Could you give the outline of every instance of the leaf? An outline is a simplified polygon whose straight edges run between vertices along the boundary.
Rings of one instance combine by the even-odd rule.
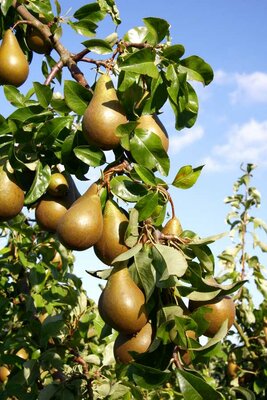
[[[190,372],[184,371],[186,370],[177,369],[177,376],[181,392],[185,400],[216,400],[223,399],[222,395],[214,389],[206,382],[202,379],[194,374]]]
[[[98,3],[101,9],[101,11],[106,13],[110,14],[111,17],[113,21],[116,25],[119,25],[121,22],[120,18],[119,11],[114,0],[98,0]]]
[[[69,20],[68,23],[71,27],[71,28],[75,30],[78,34],[90,37],[95,36],[97,27],[99,26],[89,19],[83,19],[77,22],[73,22]]]
[[[49,86],[40,84],[39,82],[33,82],[34,89],[39,103],[43,108],[47,108],[49,105],[52,99],[53,93],[53,91]]]
[[[204,350],[213,346],[221,341],[227,335],[228,331],[228,319],[226,319],[222,324],[220,328],[214,336],[208,340],[206,344],[202,344],[202,346],[198,348],[194,348],[193,350],[195,351],[199,351]],[[208,308],[208,305],[207,306]]]
[[[147,303],[150,298],[154,290],[155,286],[155,275],[152,270],[151,265],[151,259],[149,256],[149,251],[146,247],[142,247],[140,251],[134,255],[135,266],[137,274],[145,293],[146,301]]]
[[[124,57],[120,56],[118,59],[118,65],[121,70],[125,71],[134,72],[140,74],[149,76],[153,78],[157,78],[159,74],[158,70],[155,63],[155,58],[156,54],[155,51],[147,48],[144,48],[128,55]]]
[[[147,193],[147,191],[144,186],[138,183],[134,182],[129,178],[126,176],[115,176],[110,182],[110,189],[113,195],[117,196],[122,199],[129,202],[136,202],[143,196]]]
[[[80,84],[76,82],[68,80],[64,80],[64,91],[65,101],[69,108],[76,113],[80,115],[83,115],[92,97],[92,93],[87,89],[85,88]]]
[[[25,123],[27,120],[27,123],[32,122],[42,122],[46,120],[49,116],[50,118],[53,116],[52,111],[51,111],[47,109],[44,110],[40,105],[33,105],[35,106],[31,106],[18,109],[12,113],[9,117],[9,119],[14,120],[20,121]]]
[[[148,32],[148,28],[144,26],[139,26],[141,27],[136,27],[131,29],[125,34],[124,39],[126,41],[128,41],[132,43],[141,43],[145,42]]]
[[[170,161],[168,156],[164,149],[163,149],[161,140],[155,133],[146,131],[147,130],[136,128],[134,136],[130,140],[130,150],[136,162],[142,165],[151,170],[156,167],[163,175],[167,176],[169,171],[170,165]]]
[[[127,246],[131,248],[136,245],[139,237],[138,215],[138,211],[134,208],[133,208],[129,210],[129,221],[125,234],[124,241],[126,245]]]
[[[133,162],[133,167],[135,171],[145,184],[152,186],[152,187],[157,186],[157,185],[154,174],[148,169],[142,165],[134,163]]]
[[[39,161],[36,168],[35,177],[30,189],[29,190],[25,198],[24,203],[26,205],[34,203],[37,200],[44,194],[49,184],[50,179],[51,175],[51,171],[49,165],[44,165]]]
[[[173,182],[172,181],[172,185],[178,188],[185,189],[191,188],[196,182],[199,177],[202,170],[204,166],[200,166],[193,169],[191,165],[187,165],[180,168],[180,169],[176,175]]]
[[[177,63],[180,62],[180,59],[183,55],[185,51],[185,49],[183,45],[177,44],[175,45],[169,46],[164,48],[163,51],[163,57],[171,61],[173,61]]]
[[[185,257],[182,252],[172,247],[164,245],[159,244],[155,244],[155,247],[162,256],[166,264],[168,270],[168,274],[171,275],[179,277],[183,276],[186,271],[188,267],[188,265]]]
[[[79,19],[77,20],[87,19],[94,22],[97,22],[101,20],[105,17],[105,13],[101,11],[99,4],[96,1],[95,3],[87,4],[76,10],[74,14],[73,13],[74,18]]]
[[[73,151],[77,158],[84,162],[86,164],[90,166],[95,167],[102,165],[106,162],[105,153],[101,150],[94,149],[89,146],[83,145],[84,146],[79,146],[75,147]]]
[[[159,196],[158,192],[151,192],[141,198],[136,204],[135,207],[138,210],[139,214],[139,221],[143,221],[150,217],[153,213],[158,204]]]
[[[213,254],[207,245],[190,245],[190,247],[193,251],[200,262],[201,266],[207,271],[211,273],[213,272],[215,263]]]
[[[241,393],[243,396],[245,400],[256,400],[256,396],[255,395],[252,391],[247,388],[242,387],[238,386],[240,387],[232,387],[231,386],[230,393],[237,392]]]
[[[4,85],[4,93],[7,100],[14,106],[18,108],[24,107],[27,100],[23,94],[15,87],[11,85]]]
[[[2,0],[1,3],[1,10],[4,16],[6,16],[7,13],[9,9],[12,5],[13,1],[11,0]]]
[[[45,144],[48,146],[52,146],[57,137],[61,131],[65,128],[70,128],[73,121],[73,119],[70,115],[65,117],[60,117],[54,118],[51,120],[46,121],[41,127],[37,133],[35,141],[36,143],[40,143]]]
[[[107,54],[112,53],[113,50],[109,43],[107,41],[99,39],[92,39],[81,43],[86,47],[86,48],[97,54]]]
[[[178,70],[182,72],[182,73],[186,71],[187,73],[187,78],[190,79],[202,82],[203,84],[208,85],[213,79],[213,71],[209,64],[208,64],[201,58],[197,56],[191,56],[182,60]]]
[[[170,379],[171,373],[172,372],[166,371],[161,371],[157,369],[147,366],[135,363],[129,367],[129,373],[132,377],[136,385],[149,390],[150,389],[154,389],[161,386]]]
[[[128,260],[136,255],[142,249],[142,245],[141,243],[137,243],[136,245],[127,251],[123,253],[118,256],[113,260],[112,264],[114,264],[118,262],[122,262]]]
[[[150,17],[146,18],[142,18],[145,24],[148,29],[148,33],[146,36],[146,40],[147,42],[152,44],[153,45],[159,44],[169,33],[170,24],[165,20],[160,18]]]

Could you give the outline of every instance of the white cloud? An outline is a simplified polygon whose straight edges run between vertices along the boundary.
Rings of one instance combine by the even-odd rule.
[[[250,121],[242,125],[235,124],[230,130],[227,135],[227,140],[225,144],[214,146],[211,152],[211,155],[204,160],[207,169],[213,170],[228,169],[233,167],[242,163],[254,163],[263,166],[267,166],[267,121],[259,122],[253,119],[250,120]]]
[[[190,145],[199,140],[203,137],[204,133],[204,129],[200,126],[199,126],[189,129],[185,129],[181,132],[175,132],[175,136],[174,134],[170,137],[169,152],[171,154],[175,154],[182,150],[184,148]]]

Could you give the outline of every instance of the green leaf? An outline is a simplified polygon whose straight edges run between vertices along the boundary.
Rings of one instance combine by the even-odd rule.
[[[51,175],[51,171],[49,165],[44,165],[39,161],[36,168],[35,177],[30,189],[29,190],[25,198],[24,203],[26,205],[34,203],[37,200],[44,194],[49,184],[50,179]]]
[[[138,183],[134,182],[129,178],[126,176],[115,176],[110,182],[110,189],[113,195],[117,196],[122,199],[129,202],[136,202],[143,196],[147,193],[147,192],[146,188],[142,185]]]
[[[132,43],[142,43],[146,41],[146,39],[148,32],[148,28],[144,26],[139,26],[141,27],[136,27],[131,29],[125,34],[124,39],[126,41],[128,41]]]
[[[180,169],[176,175],[172,183],[172,185],[178,188],[185,189],[187,189],[193,186],[196,182],[199,177],[202,170],[204,166],[200,166],[193,169],[191,165],[187,165],[180,168]]]
[[[187,79],[190,80],[194,80],[199,81],[206,85],[208,85],[213,79],[213,71],[209,64],[208,64],[201,58],[197,56],[191,56],[182,60],[181,59],[181,64],[179,66],[179,71],[183,73],[186,72],[187,74]]]
[[[73,17],[79,20],[86,19],[96,22],[100,21],[105,17],[105,13],[101,11],[99,4],[97,2],[89,4],[88,4],[84,6],[75,11]]]
[[[82,35],[89,37],[95,36],[96,32],[97,26],[94,22],[89,19],[83,19],[77,22],[68,21],[68,23],[71,27],[73,29],[79,34]]]
[[[47,108],[49,105],[52,99],[53,93],[53,91],[49,86],[40,84],[39,82],[33,82],[34,89],[39,103],[43,108]]]
[[[236,392],[242,394],[243,398],[246,400],[256,400],[256,396],[255,395],[252,391],[247,388],[241,387],[233,387],[230,389],[230,393],[232,393]]]
[[[198,259],[202,267],[203,268],[207,271],[211,273],[213,273],[214,268],[215,264],[213,253],[211,251],[208,246],[204,245],[191,245],[190,247],[193,251]]]
[[[111,17],[113,21],[116,25],[119,25],[121,22],[120,18],[119,11],[114,0],[98,0],[98,3],[100,7],[102,12],[108,13]]]
[[[36,143],[40,143],[45,144],[48,146],[52,146],[57,137],[61,131],[65,128],[71,129],[70,128],[73,121],[73,117],[69,116],[65,116],[67,117],[62,117],[54,118],[51,120],[49,120],[42,125],[36,136]]]
[[[148,185],[153,187],[157,186],[157,182],[156,182],[154,174],[148,169],[142,165],[133,163],[133,167],[135,171],[144,183]]]
[[[180,59],[183,55],[185,51],[185,49],[183,45],[177,44],[175,45],[169,46],[164,48],[163,51],[163,57],[171,61],[178,63],[180,62]]]
[[[155,51],[147,48],[145,48],[135,52],[124,57],[120,56],[118,59],[118,65],[121,70],[125,71],[134,72],[140,74],[149,76],[153,78],[157,78],[159,74],[158,70],[155,63],[155,58],[156,54]]]
[[[73,151],[77,158],[84,162],[86,164],[90,166],[95,167],[99,166],[105,163],[106,161],[105,155],[103,151],[101,150],[93,149],[89,146],[84,145],[75,147]]]
[[[25,107],[25,103],[27,100],[23,94],[15,87],[11,85],[4,85],[4,93],[7,100],[14,106],[18,108]]]
[[[178,94],[179,94],[180,87],[180,83],[177,72],[174,66],[175,65],[169,65],[167,68],[166,73],[166,77],[170,83],[169,84],[167,89],[168,93],[169,96],[173,103],[177,104],[177,103],[179,100]]]
[[[133,208],[129,210],[129,221],[125,234],[124,241],[127,246],[131,248],[136,245],[139,237],[139,232],[138,215],[138,211],[134,208]]]
[[[1,10],[4,16],[6,16],[7,13],[9,9],[12,5],[13,1],[11,0],[2,0],[1,3]]]
[[[113,50],[109,43],[107,41],[99,39],[92,39],[81,43],[88,49],[95,53],[100,54],[107,54],[112,53]]]
[[[145,293],[146,300],[147,302],[150,298],[154,290],[156,281],[155,279],[155,275],[151,267],[151,259],[149,256],[149,249],[143,246],[139,252],[134,255],[134,259],[136,271],[140,282]]]
[[[46,120],[49,116],[50,118],[53,116],[52,111],[48,110],[44,110],[43,107],[42,107],[38,105],[34,105],[34,106],[25,107],[18,109],[12,113],[9,117],[9,119],[14,120],[16,120],[22,122],[26,122],[27,120],[27,123],[32,122],[42,122]]]
[[[185,371],[177,368],[177,376],[181,392],[184,397],[184,400],[207,400],[205,399],[214,400],[224,399],[219,392],[212,388],[209,384],[199,377],[194,374],[195,373]]]
[[[141,243],[137,243],[136,245],[127,251],[123,253],[118,256],[113,260],[113,264],[117,263],[118,262],[122,262],[128,260],[133,257],[139,252],[140,252],[142,248],[142,244]]]
[[[150,390],[160,387],[169,380],[171,376],[171,372],[167,371],[161,371],[157,369],[147,366],[135,363],[129,367],[129,372],[133,379],[136,384],[137,385],[143,388]]]
[[[148,33],[145,40],[153,45],[159,44],[169,33],[170,24],[165,20],[160,18],[150,17],[146,18],[142,18],[145,24],[148,29]]]
[[[139,221],[143,221],[150,217],[153,213],[158,204],[159,199],[159,195],[158,192],[150,192],[139,200],[136,204],[135,208],[138,210],[139,214]]]
[[[160,139],[155,133],[151,132],[142,129],[136,128],[134,136],[130,140],[130,150],[136,162],[142,165],[151,170],[156,167],[163,175],[167,176],[169,172],[170,162],[169,158],[167,154],[162,147],[162,143]]]
[[[87,89],[85,88],[80,84],[76,82],[68,80],[64,80],[64,94],[66,103],[69,108],[76,113],[80,115],[83,115],[92,97],[92,93]]]
[[[163,258],[166,264],[169,276],[175,276],[179,277],[183,276],[186,271],[188,267],[188,265],[185,257],[183,253],[175,248],[168,246],[159,244],[155,244],[155,248],[156,248]]]

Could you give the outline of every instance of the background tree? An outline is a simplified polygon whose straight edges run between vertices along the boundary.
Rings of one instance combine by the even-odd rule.
[[[182,229],[165,179],[169,174],[168,135],[158,116],[164,104],[169,102],[174,112],[177,130],[193,127],[198,113],[197,94],[188,80],[195,80],[207,85],[214,79],[211,67],[199,56],[184,57],[184,46],[171,43],[169,22],[153,17],[143,18],[143,26],[131,29],[120,39],[115,28],[121,23],[118,10],[113,0],[90,3],[78,9],[67,23],[76,33],[91,37],[96,35],[98,26],[105,17],[111,16],[115,31],[105,39],[93,38],[82,42],[84,49],[74,55],[62,45],[60,38],[64,27],[59,3],[29,1],[24,3],[6,0],[1,2],[1,60],[0,79],[7,101],[16,108],[9,116],[0,118],[1,168],[0,191],[1,200],[0,215],[4,247],[1,251],[1,314],[0,355],[2,390],[0,399],[26,399],[171,398],[203,398],[216,399],[224,397],[201,371],[193,367],[215,355],[234,319],[235,307],[229,295],[241,288],[242,280],[223,286],[213,278],[215,262],[209,245],[221,235],[201,239],[195,232]],[[72,272],[74,250],[84,251],[93,246],[97,256],[111,268],[89,273],[108,281],[97,307],[87,298],[80,281]],[[41,65],[45,83],[33,82],[32,88],[25,94],[18,89],[31,76],[24,59],[31,61],[34,51],[45,55]],[[189,189],[197,180],[203,167],[186,166],[179,168],[172,184],[175,188]],[[99,179],[80,196],[74,181],[90,179],[90,171],[100,166]],[[80,71],[81,61],[94,68],[93,76]],[[69,70],[71,80],[62,80],[62,69]],[[65,94],[59,97],[54,91],[59,84]],[[204,344],[198,338],[203,335],[210,337]],[[166,223],[168,211],[171,216]]]

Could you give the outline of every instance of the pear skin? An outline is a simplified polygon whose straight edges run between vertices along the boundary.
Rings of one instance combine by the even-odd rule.
[[[167,152],[168,152],[169,145],[169,141],[168,134],[164,126],[157,115],[158,114],[143,114],[137,121],[138,123],[137,128],[140,128],[154,133],[161,139],[162,145],[166,153]]]
[[[100,296],[98,304],[99,312],[102,319],[110,326],[120,332],[131,334],[135,333],[141,330],[143,326],[147,323],[148,316],[147,315],[145,303],[145,297],[143,293],[135,283],[131,277],[127,266],[115,266],[108,280],[106,286]]]
[[[20,213],[23,207],[24,203],[24,192],[18,185],[2,164],[0,167],[0,221],[6,221],[14,217]]]
[[[89,248],[95,244],[99,239],[102,233],[103,227],[103,219],[100,199],[99,196],[94,194],[94,195],[81,196],[72,206],[60,220],[57,227],[57,234],[60,242],[66,247],[72,250],[76,250],[81,251]]]
[[[29,48],[31,50],[39,54],[49,54],[52,48],[50,42],[47,38],[43,36],[41,32],[35,27],[29,25],[27,26],[26,35],[26,41]]]
[[[170,219],[163,228],[162,231],[163,234],[168,235],[173,235],[180,236],[183,231],[181,224],[178,218],[176,217],[174,217]]]
[[[152,338],[153,334],[151,324],[148,322],[140,331],[133,335],[129,335],[121,333],[117,337],[114,344],[114,356],[117,362],[124,363],[122,364],[127,364],[135,360],[129,352],[133,351],[140,354],[145,353],[149,348],[152,342]]]
[[[18,87],[22,85],[26,80],[28,76],[29,72],[29,67],[28,62],[22,50],[21,49],[17,40],[11,29],[9,29],[5,32],[0,48],[0,85],[12,85]]]
[[[107,265],[111,265],[113,260],[119,255],[129,249],[124,243],[124,237],[128,224],[128,218],[116,203],[112,200],[107,200],[104,211],[103,216],[103,229],[102,234],[100,238],[94,246],[95,253],[100,260]]]
[[[68,192],[69,188],[69,184],[65,176],[58,172],[54,172],[51,176],[47,191],[51,196],[60,197],[65,197]]]
[[[84,114],[82,124],[82,129],[85,137],[89,144],[98,147],[103,150],[110,150],[116,148],[120,142],[120,138],[116,136],[115,131],[118,125],[128,122],[124,111],[119,101],[112,81],[109,75],[102,74],[96,83],[93,96]]]

